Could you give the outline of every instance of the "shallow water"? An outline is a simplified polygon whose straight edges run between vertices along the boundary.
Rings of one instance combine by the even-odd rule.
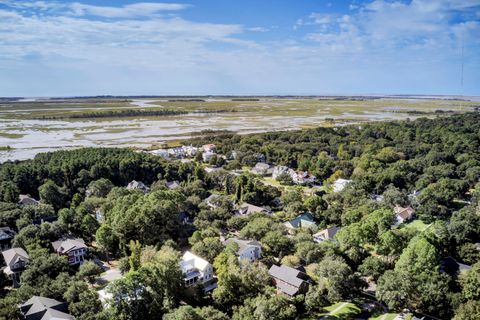
[[[394,107],[362,109],[350,105],[342,110],[332,110],[328,107],[323,107],[305,113],[309,115],[291,116],[301,108],[297,105],[287,108],[283,114],[274,113],[268,115],[269,110],[277,107],[275,102],[270,103],[263,101],[258,107],[258,111],[242,114],[242,112],[210,114],[202,113],[160,117],[100,119],[34,120],[12,119],[2,119],[2,114],[8,110],[0,110],[0,146],[10,146],[12,151],[0,151],[0,162],[33,158],[37,153],[62,149],[92,146],[99,147],[125,147],[129,146],[142,147],[148,147],[163,141],[183,139],[194,133],[209,129],[218,130],[231,130],[242,134],[269,131],[298,129],[304,127],[320,126],[325,123],[327,119],[335,119],[337,125],[366,121],[412,119],[419,117],[403,113],[390,112],[398,107]],[[149,107],[151,102],[159,100],[133,100],[132,105],[144,108]]]

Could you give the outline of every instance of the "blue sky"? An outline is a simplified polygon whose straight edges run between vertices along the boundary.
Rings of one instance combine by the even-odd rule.
[[[111,94],[120,95],[158,94],[163,95],[246,94],[441,94],[480,95],[480,0],[425,0],[403,1],[372,0],[368,1],[274,0],[191,0],[172,2],[107,1],[79,0],[75,2],[55,1],[0,0],[0,96],[59,96]],[[464,73],[461,86],[462,42]]]

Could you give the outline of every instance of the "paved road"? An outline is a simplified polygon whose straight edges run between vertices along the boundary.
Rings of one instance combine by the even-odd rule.
[[[106,271],[96,278],[96,282],[100,284],[109,283],[113,281],[122,277],[122,275],[119,269],[112,266],[102,261],[96,259],[96,263],[102,267],[102,268]]]

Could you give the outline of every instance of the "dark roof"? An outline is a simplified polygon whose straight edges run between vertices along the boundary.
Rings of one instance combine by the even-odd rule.
[[[441,264],[440,269],[441,271],[452,275],[458,272],[466,271],[471,269],[472,267],[469,265],[463,264],[457,261],[452,257],[449,256],[444,259],[443,260]]]
[[[54,299],[38,296],[33,296],[19,307],[24,316],[26,320],[61,320],[59,319],[71,320],[75,319],[73,316],[67,313],[68,309],[66,303],[58,301]]]
[[[273,264],[269,270],[269,274],[274,278],[283,281],[281,282],[277,282],[277,286],[281,291],[290,295],[294,295],[302,285],[308,278],[306,274],[294,268],[289,267],[284,265],[278,266]]]
[[[0,227],[0,240],[11,239],[15,236],[16,233],[9,227]]]

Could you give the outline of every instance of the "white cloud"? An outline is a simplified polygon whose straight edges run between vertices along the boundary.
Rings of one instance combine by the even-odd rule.
[[[76,2],[70,5],[73,14],[77,16],[90,15],[109,18],[122,18],[143,17],[155,15],[163,11],[174,11],[183,10],[189,6],[185,4],[173,3],[137,3],[120,7],[98,6],[84,4]]]
[[[315,13],[299,19],[294,27],[298,29],[291,38],[275,40],[255,40],[255,33],[269,31],[263,27],[245,27],[240,25],[191,21],[181,17],[182,5],[167,7],[163,4],[141,3],[119,7],[106,7],[45,1],[27,2],[35,7],[35,14],[28,13],[25,1],[8,1],[11,9],[0,10],[0,95],[13,94],[49,95],[58,92],[77,94],[149,94],[276,93],[315,93],[378,92],[380,87],[385,92],[394,92],[398,86],[426,92],[436,88],[447,89],[458,62],[461,36],[466,40],[466,79],[480,80],[479,41],[480,27],[478,21],[464,19],[460,22],[448,20],[452,10],[467,14],[473,7],[465,7],[465,3],[443,2],[438,6],[416,0],[409,4],[379,1],[371,2],[345,14],[331,14]],[[49,11],[43,17],[38,11]],[[268,33],[257,38],[267,39]]]

